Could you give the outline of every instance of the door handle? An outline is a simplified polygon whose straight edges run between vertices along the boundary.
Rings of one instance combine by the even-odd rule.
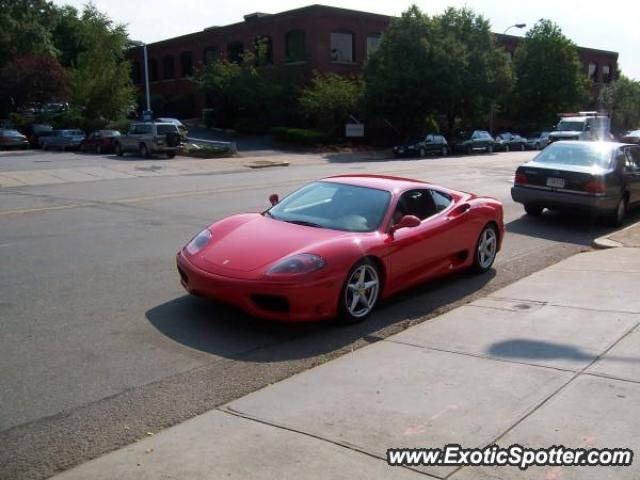
[[[470,210],[471,206],[471,205],[467,203],[463,203],[465,204],[462,204],[457,207],[450,213],[449,218],[454,218],[462,215],[466,213]]]

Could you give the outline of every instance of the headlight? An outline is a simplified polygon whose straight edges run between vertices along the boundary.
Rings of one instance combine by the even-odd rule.
[[[326,261],[321,257],[314,254],[304,253],[289,257],[279,262],[269,269],[267,273],[268,275],[289,274],[296,274],[309,273],[320,269],[326,266]]]
[[[211,239],[213,234],[207,229],[205,229],[197,235],[189,242],[185,248],[190,255],[194,255],[204,248]]]

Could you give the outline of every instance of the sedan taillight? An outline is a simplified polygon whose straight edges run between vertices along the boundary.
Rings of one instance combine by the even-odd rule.
[[[514,182],[516,185],[520,184],[520,185],[524,184],[528,184],[528,180],[526,175],[522,172],[516,172]]]
[[[589,182],[585,184],[584,189],[585,192],[592,194],[604,194],[605,192],[605,185],[603,181],[589,181]]]

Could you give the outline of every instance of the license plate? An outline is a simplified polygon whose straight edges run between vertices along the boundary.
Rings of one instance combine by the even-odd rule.
[[[548,187],[557,188],[564,188],[565,186],[565,179],[561,178],[552,177],[548,177],[547,180],[547,185]]]

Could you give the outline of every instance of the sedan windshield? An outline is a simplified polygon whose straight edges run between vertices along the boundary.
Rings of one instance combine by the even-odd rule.
[[[277,220],[309,226],[354,232],[374,231],[379,227],[387,210],[390,198],[390,192],[376,189],[326,181],[320,181],[307,185],[290,195],[266,212],[267,215]]]
[[[554,143],[546,148],[533,160],[537,163],[547,163],[582,166],[591,167],[595,166],[603,168],[607,168],[611,161],[613,148],[610,144],[597,142],[583,143],[574,143]]]

